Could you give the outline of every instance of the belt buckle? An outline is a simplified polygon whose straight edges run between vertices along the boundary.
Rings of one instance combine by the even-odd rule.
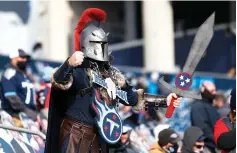
[[[81,129],[83,128],[79,128],[83,125],[79,124],[81,125],[79,126],[73,124],[71,129],[70,132],[71,134],[72,132],[72,131],[74,128],[75,127],[79,130],[83,132],[82,137],[83,139],[85,132],[85,130]]]

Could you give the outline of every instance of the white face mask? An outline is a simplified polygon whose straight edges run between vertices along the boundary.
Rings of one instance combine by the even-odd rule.
[[[164,150],[168,153],[176,153],[177,152],[179,147],[178,144],[175,145],[168,148],[164,148],[163,146],[163,150]]]
[[[132,86],[136,86],[138,82],[136,79],[132,79],[134,80],[131,80],[131,84]]]
[[[194,153],[203,153],[203,151],[194,151]]]

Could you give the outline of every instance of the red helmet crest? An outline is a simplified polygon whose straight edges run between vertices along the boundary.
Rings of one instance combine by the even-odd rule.
[[[89,8],[84,11],[77,24],[77,27],[75,28],[74,35],[74,50],[76,51],[80,50],[80,34],[83,30],[87,24],[89,22],[93,20],[99,21],[100,22],[104,22],[106,19],[106,15],[105,11],[102,10],[97,8]]]

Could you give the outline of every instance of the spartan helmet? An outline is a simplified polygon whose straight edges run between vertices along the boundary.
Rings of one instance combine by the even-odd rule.
[[[80,50],[84,52],[85,57],[87,57],[93,59],[97,61],[108,61],[109,59],[108,44],[108,40],[107,38],[108,34],[106,34],[102,28],[98,27],[93,24],[90,23],[85,27],[81,33],[80,38]]]

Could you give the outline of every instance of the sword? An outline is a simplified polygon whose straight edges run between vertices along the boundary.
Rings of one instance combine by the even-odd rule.
[[[205,52],[213,36],[213,29],[215,17],[215,12],[210,16],[209,16],[207,20],[200,26],[197,32],[193,42],[188,56],[184,66],[182,72],[177,75],[176,79],[181,76],[184,75],[191,81],[192,80],[192,76],[197,66]],[[198,94],[187,90],[190,88],[191,84],[184,88],[180,87],[175,81],[176,87],[174,87],[166,82],[164,81],[164,77],[163,77],[159,79],[159,83],[161,84],[172,92],[179,96],[192,98],[197,99],[201,99],[202,97],[200,93]],[[173,105],[174,100],[177,100],[174,98],[172,98],[170,105],[169,105],[166,113],[166,117],[169,118],[171,117],[175,108]]]

